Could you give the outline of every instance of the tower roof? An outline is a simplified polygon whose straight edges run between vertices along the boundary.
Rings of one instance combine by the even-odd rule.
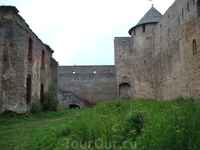
[[[161,19],[162,15],[158,10],[153,7],[153,4],[152,6],[149,10],[137,24],[129,30],[129,31],[130,36],[131,34],[132,29],[136,27],[137,26],[144,24],[151,23],[156,23]]]

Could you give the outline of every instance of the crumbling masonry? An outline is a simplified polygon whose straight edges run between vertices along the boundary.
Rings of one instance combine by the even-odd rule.
[[[176,0],[163,16],[152,6],[148,12],[144,16],[136,25],[129,30],[130,37],[115,37],[114,44],[115,65],[111,66],[58,66],[58,82],[57,79],[57,62],[52,59],[52,51],[50,47],[42,43],[34,33],[29,28],[23,19],[18,14],[16,7],[0,6],[0,71],[0,111],[11,110],[21,113],[30,110],[32,102],[40,98],[40,94],[47,89],[49,84],[58,84],[58,97],[60,101],[60,108],[83,107],[91,106],[99,102],[116,99],[117,97],[134,98],[139,97],[166,100],[180,96],[193,98],[200,101],[200,8],[200,0]],[[26,93],[31,90],[31,94]]]

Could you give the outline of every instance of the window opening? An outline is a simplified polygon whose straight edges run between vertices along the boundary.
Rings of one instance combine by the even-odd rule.
[[[134,31],[134,35],[135,37],[136,33],[135,27],[133,31]]]
[[[145,23],[142,27],[143,29],[143,34],[145,31]]]
[[[73,71],[72,70],[72,74],[75,74],[77,72]]]
[[[29,41],[28,54],[28,60],[32,60],[32,53],[33,45],[33,41],[29,36]]]
[[[188,13],[190,11],[189,7],[189,3],[187,1],[187,5]]]
[[[109,71],[108,69],[108,73],[111,73],[110,69]]]
[[[30,103],[31,99],[31,77],[32,76],[28,75],[27,80],[26,93],[26,99],[27,103]]]
[[[44,85],[42,84],[41,83],[40,94],[40,100],[43,100],[44,89]]]
[[[200,14],[200,0],[198,0],[197,3],[197,15],[199,18]]]
[[[193,48],[193,55],[197,55],[197,46],[196,41],[197,40],[193,39],[193,44],[192,42]]]
[[[182,19],[184,19],[184,9],[182,7]]]
[[[97,72],[98,71],[94,70],[93,73],[96,74]]]
[[[44,70],[45,64],[45,52],[46,51],[42,50],[42,55],[41,66]]]

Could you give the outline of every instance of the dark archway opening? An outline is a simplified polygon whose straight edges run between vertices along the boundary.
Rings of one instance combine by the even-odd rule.
[[[126,83],[123,83],[119,85],[119,94],[121,98],[130,98],[131,97],[130,90],[131,87],[130,84]]]
[[[70,109],[75,108],[80,108],[78,105],[74,104],[70,104],[69,107]]]

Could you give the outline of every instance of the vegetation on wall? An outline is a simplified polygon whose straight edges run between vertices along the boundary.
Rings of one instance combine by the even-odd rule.
[[[0,24],[3,24],[8,22],[10,20],[7,18],[1,17],[0,20]]]
[[[42,109],[45,111],[47,110],[56,111],[58,108],[58,104],[59,102],[57,96],[57,89],[55,85],[50,85],[48,91],[43,94],[42,97],[41,101],[42,105]]]

